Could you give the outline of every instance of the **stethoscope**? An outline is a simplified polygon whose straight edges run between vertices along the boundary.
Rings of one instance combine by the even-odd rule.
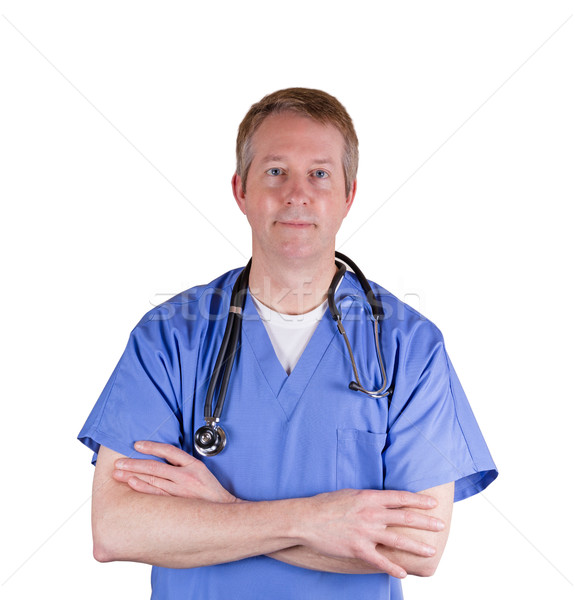
[[[350,357],[355,378],[349,385],[350,389],[364,393],[373,398],[391,397],[393,391],[391,387],[386,391],[387,377],[383,362],[379,339],[379,327],[384,315],[382,306],[376,299],[372,289],[364,275],[354,262],[340,252],[335,252],[337,270],[328,289],[328,305],[332,317],[336,322],[339,333],[343,336]],[[215,456],[223,450],[227,442],[227,437],[223,429],[219,424],[224,404],[232,368],[238,347],[243,311],[248,290],[249,275],[251,264],[251,259],[236,280],[232,290],[230,307],[225,330],[207,392],[204,408],[204,416],[206,424],[196,431],[194,441],[196,451],[203,456]],[[357,367],[348,337],[342,322],[342,317],[334,298],[335,291],[346,271],[346,264],[352,269],[359,281],[371,308],[374,326],[375,345],[383,384],[378,390],[370,391],[361,385]],[[213,399],[218,382],[220,382],[218,397],[215,408],[212,413]]]

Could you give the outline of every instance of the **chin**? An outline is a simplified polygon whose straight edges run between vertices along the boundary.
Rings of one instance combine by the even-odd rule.
[[[308,252],[304,251],[294,251],[289,253],[285,253],[284,256],[294,265],[298,264],[302,266],[308,264],[313,264],[319,260],[322,254],[316,250]]]
[[[284,256],[294,258],[305,258],[317,256],[321,250],[314,245],[302,243],[287,242],[280,245],[278,251]]]

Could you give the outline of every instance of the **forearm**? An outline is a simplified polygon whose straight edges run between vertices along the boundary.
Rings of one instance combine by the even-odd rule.
[[[141,495],[129,489],[116,489],[110,491],[114,498],[108,498],[108,507],[114,506],[113,510],[99,511],[98,500],[94,503],[93,531],[95,557],[100,561],[127,560],[174,568],[187,568],[234,561],[251,556],[277,551],[295,543],[290,536],[291,525],[289,516],[294,511],[286,504],[290,501],[223,504],[193,499]]]
[[[454,483],[450,482],[421,492],[426,495],[434,497],[438,503],[437,507],[427,513],[441,519],[445,525],[444,529],[438,532],[417,530],[409,530],[412,539],[431,545],[435,548],[435,553],[431,556],[416,556],[400,547],[388,547],[378,546],[378,551],[384,554],[389,560],[402,566],[408,574],[425,577],[431,576],[435,573],[440,561],[448,539],[451,521],[454,493]],[[408,532],[405,527],[394,527],[389,530],[401,537]],[[413,512],[422,512],[415,508]]]
[[[431,547],[409,536],[410,529],[438,531],[445,527],[440,519],[410,510],[417,509],[426,512],[436,506],[437,501],[428,496],[399,491],[341,490],[304,498],[257,502],[244,502],[235,498],[223,488],[202,462],[170,445],[148,442],[139,449],[168,460],[170,465],[150,460],[132,460],[105,448],[100,449],[94,478],[93,513],[94,555],[101,561],[129,560],[176,568],[195,567],[230,562],[257,555],[267,555],[304,568],[347,573],[385,572],[398,577],[406,576],[405,569],[389,560],[378,550],[378,546],[398,547],[420,556],[427,556]],[[393,527],[407,527],[406,536],[393,533]]]
[[[394,563],[403,567],[407,574],[419,576],[429,576],[433,575],[439,563],[448,538],[453,501],[453,482],[423,491],[423,494],[434,497],[438,502],[437,508],[424,511],[427,515],[440,518],[446,525],[442,531],[432,531],[409,529],[402,527],[390,527],[389,531],[396,535],[395,541],[399,547],[385,546],[380,544],[376,546],[378,552]],[[319,554],[304,546],[293,546],[268,555],[272,558],[299,567],[315,570],[340,573],[359,574],[368,574],[381,572],[372,565],[357,559],[341,559]],[[435,551],[432,555],[426,556],[418,555],[401,548],[402,542],[407,534],[412,539],[433,547]],[[414,508],[412,512],[422,512]]]
[[[316,552],[305,546],[299,545],[283,549],[267,555],[271,558],[295,566],[312,570],[335,573],[348,574],[372,574],[386,572],[376,568],[372,565],[358,559],[332,557]]]
[[[326,556],[313,551],[305,546],[293,546],[270,554],[269,557],[294,566],[313,570],[336,573],[349,574],[372,574],[386,572],[377,569],[372,565],[357,559],[344,559]],[[421,576],[432,575],[437,565],[436,557],[425,557],[417,556],[411,553],[378,545],[376,550],[397,565],[401,565],[407,574]]]
[[[94,481],[92,511],[92,524],[94,543],[94,555],[99,561],[127,560],[174,568],[186,568],[233,561],[255,555],[271,553],[298,543],[293,537],[294,509],[292,500],[253,503],[245,502],[219,502],[205,499],[141,494],[112,478],[115,460],[121,455],[103,447],[99,454]]]

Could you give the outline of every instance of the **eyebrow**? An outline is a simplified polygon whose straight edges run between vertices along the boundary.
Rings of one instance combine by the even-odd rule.
[[[266,163],[269,162],[281,161],[286,160],[286,156],[274,154],[270,154],[263,157],[262,162]],[[319,158],[315,159],[311,159],[313,164],[327,165],[332,165],[334,164],[332,160],[328,158]]]

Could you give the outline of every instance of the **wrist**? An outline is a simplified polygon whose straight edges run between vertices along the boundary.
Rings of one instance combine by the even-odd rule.
[[[292,540],[294,546],[309,546],[311,538],[311,533],[318,518],[317,503],[314,497],[304,497],[288,501],[292,504],[285,512],[286,520],[287,518],[286,527],[288,537]]]

